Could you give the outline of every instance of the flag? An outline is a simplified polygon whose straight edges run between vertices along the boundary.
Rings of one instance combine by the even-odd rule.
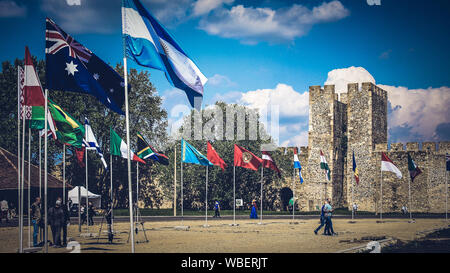
[[[446,171],[450,171],[450,156],[447,152],[446,155]]]
[[[45,101],[43,92],[39,78],[37,75],[28,47],[25,47],[25,72],[23,96],[23,106],[25,117],[26,119],[30,120],[29,124],[30,128],[35,129],[43,129],[45,126]]]
[[[85,167],[85,163],[83,159],[84,157],[85,147],[80,148],[74,147],[75,151],[76,158],[77,162],[81,168],[83,168]]]
[[[201,99],[203,96],[203,90],[207,79],[174,39],[167,31],[146,9],[138,0],[124,0],[122,10],[122,28],[126,49],[127,56],[135,61],[139,65],[163,71],[171,85],[185,91],[190,103],[194,107],[199,108],[200,105],[194,105],[194,98],[197,97]]]
[[[325,157],[322,151],[320,149],[320,168],[325,170],[328,181],[332,180],[331,179],[329,166],[328,165]]]
[[[227,165],[221,157],[220,159],[220,157],[208,140],[207,145],[207,159],[212,163],[217,166],[221,167],[224,172],[225,168]]]
[[[402,177],[402,175],[400,171],[388,157],[382,152],[381,171],[385,171],[394,172],[399,179],[403,178]]]
[[[85,132],[84,126],[71,116],[67,113],[59,106],[54,103],[50,100],[48,100],[48,108],[54,122],[55,128],[56,137],[60,143],[73,146],[77,148],[81,148],[83,144],[83,140]],[[51,122],[48,123],[51,124]]]
[[[85,127],[86,133],[86,138],[84,142],[87,150],[96,150],[99,155],[102,162],[106,170],[108,167],[103,155],[103,154],[96,140],[95,136],[87,118],[85,116],[85,123],[86,129]]]
[[[261,160],[262,158],[262,164],[263,168],[269,168],[277,172],[279,177],[281,177],[281,173],[273,159],[271,157],[268,151],[262,151],[262,155]]]
[[[111,127],[110,130],[110,152],[112,155],[119,156],[126,159],[128,158],[127,152],[128,148],[127,145],[120,137]],[[132,160],[140,162],[145,164],[145,161],[140,158],[130,149],[130,155]]]
[[[119,114],[124,115],[124,113],[121,109],[124,103],[125,98],[124,89],[124,79],[112,68],[88,49],[76,41],[74,38],[67,34],[48,17],[46,20],[46,85],[49,90],[59,90],[76,92],[89,94],[95,97],[106,106]]]
[[[138,138],[137,145],[137,156],[142,159],[146,159],[149,158],[160,163],[164,165],[168,165],[169,161],[167,156],[159,152],[149,144],[146,142],[142,135],[138,132],[137,134]]]
[[[296,147],[294,147],[294,167],[295,169],[299,169],[299,173],[300,181],[301,185],[303,183],[303,179],[301,171],[302,168],[300,162],[298,158],[298,148]]]
[[[213,164],[203,155],[191,145],[182,138],[181,141],[181,156],[182,162],[203,165],[207,165],[212,166]]]
[[[408,168],[412,182],[413,180],[414,182],[414,178],[420,174],[422,173],[422,172],[415,163],[411,157],[409,153],[408,154]]]
[[[254,154],[247,150],[235,144],[234,147],[234,166],[237,166],[254,170],[258,170],[258,169],[262,162],[262,159],[254,155]]]
[[[353,170],[356,183],[359,184],[359,174],[358,169],[356,163],[354,152],[353,150]]]

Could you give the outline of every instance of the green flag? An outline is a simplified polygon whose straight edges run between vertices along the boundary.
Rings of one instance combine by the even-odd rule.
[[[67,113],[59,106],[49,99],[48,108],[53,118],[55,125],[55,129],[58,141],[65,144],[73,146],[77,148],[81,148],[83,143],[83,139],[85,134],[84,126],[71,116]]]

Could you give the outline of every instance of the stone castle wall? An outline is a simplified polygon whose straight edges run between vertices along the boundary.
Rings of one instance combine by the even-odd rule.
[[[310,86],[309,97],[310,108],[309,117],[309,132],[308,147],[302,147],[298,158],[302,163],[302,171],[305,183],[296,189],[295,193],[298,198],[298,205],[302,211],[317,210],[325,198],[330,198],[335,207],[350,207],[353,202],[358,204],[359,210],[375,212],[379,212],[381,203],[383,207],[383,212],[399,211],[403,205],[409,206],[408,180],[410,179],[407,162],[408,152],[423,172],[411,184],[411,192],[412,202],[409,210],[416,212],[445,212],[445,181],[446,177],[445,164],[445,153],[450,153],[450,142],[434,143],[430,142],[418,143],[407,143],[405,148],[402,143],[392,143],[388,150],[387,139],[387,92],[372,83],[364,83],[360,84],[348,84],[348,92],[338,96],[335,92],[333,85],[319,86]],[[381,175],[381,152],[385,152],[401,171],[403,175],[403,179],[397,179],[393,173],[385,172]],[[324,154],[331,171],[331,181],[326,182],[324,172],[320,168],[320,149]],[[355,183],[352,157],[354,152],[359,175],[359,185]],[[381,177],[383,182],[383,202],[381,202]]]

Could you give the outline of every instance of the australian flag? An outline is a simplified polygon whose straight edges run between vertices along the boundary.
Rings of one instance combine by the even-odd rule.
[[[119,114],[124,115],[124,113],[121,109],[125,100],[124,85],[124,81],[122,77],[108,65],[88,49],[79,43],[72,37],[66,33],[50,19],[46,18],[46,87],[50,90],[57,90],[78,92],[92,95],[109,108]]]

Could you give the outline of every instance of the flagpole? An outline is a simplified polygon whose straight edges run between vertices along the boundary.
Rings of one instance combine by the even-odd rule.
[[[134,226],[133,217],[132,189],[131,172],[131,157],[130,148],[131,142],[130,144],[129,125],[129,118],[128,95],[128,81],[127,68],[126,47],[125,38],[123,34],[123,38],[124,72],[125,106],[126,133],[127,141],[127,158],[128,178],[129,200],[129,208],[130,224],[131,252],[133,253],[135,252],[133,226]],[[122,30],[126,29],[125,25],[126,21],[126,13],[122,10]],[[122,7],[124,7],[124,1],[122,1]]]
[[[137,162],[136,169],[136,219],[137,223],[139,221],[137,211],[138,207],[139,193],[139,162]]]
[[[44,203],[45,211],[45,230],[44,228],[45,253],[48,253],[48,201],[47,190],[48,182],[47,163],[48,143],[48,139],[46,135],[48,130],[48,114],[47,116],[48,108],[48,89],[45,89],[45,125],[44,132],[45,130],[44,149],[44,154],[45,152],[44,161],[44,193],[45,205]]]
[[[42,173],[41,158],[41,141],[42,143],[40,134],[39,132],[39,197],[41,200],[42,182],[42,175],[41,171]],[[46,137],[46,132],[44,136]]]
[[[353,178],[355,179],[351,181],[353,181],[352,184],[352,205],[351,203],[352,209],[352,220],[354,220],[354,192],[355,182],[356,178]]]
[[[22,164],[21,171],[21,185],[19,190],[20,192],[19,216],[20,217],[19,221],[20,235],[20,253],[23,253],[23,198],[24,178],[24,174],[25,164],[24,160],[25,156],[25,114],[26,109],[24,104],[22,119],[22,161],[21,166]],[[26,71],[25,73],[25,78],[26,76]]]
[[[260,204],[261,208],[260,219],[260,223],[258,224],[262,224],[262,218],[263,210],[262,206],[263,202],[263,171],[264,167],[262,165],[261,168],[261,197]]]
[[[233,205],[234,203],[233,210],[233,226],[235,226],[236,225],[235,220],[235,210],[236,206],[235,201],[236,201],[235,194],[235,166],[233,163]]]
[[[66,202],[65,193],[65,181],[66,183],[65,176],[65,165],[66,149],[65,144],[63,144],[63,204],[67,203]]]
[[[295,167],[294,165],[293,172],[293,198],[292,196],[293,200],[293,203],[292,207],[293,213],[293,218],[292,218],[294,222],[295,216]]]
[[[27,212],[28,222],[28,245],[30,249],[32,245],[31,242],[31,218],[30,211],[31,205],[30,201],[31,197],[31,177],[30,173],[31,169],[31,129],[29,126],[28,131],[28,199],[28,208]]]
[[[89,211],[88,192],[89,194],[88,187],[88,145],[87,141],[86,142],[85,149],[85,171],[86,195],[86,204],[85,208],[86,212],[86,217],[87,233],[89,233]],[[86,139],[87,140],[87,125],[85,122],[85,141]]]
[[[205,190],[206,194],[205,209],[205,227],[209,226],[208,225],[207,221],[208,209],[208,170],[209,166],[207,164],[206,169],[206,183]]]
[[[408,184],[409,188],[409,207],[410,221],[408,222],[412,223],[412,216],[411,207],[412,209],[411,204],[411,183],[412,177],[409,181],[408,179],[409,184],[408,182],[409,186]]]
[[[17,109],[17,137],[18,135],[17,142],[18,149],[17,152],[17,164],[18,192],[17,206],[19,209],[19,218],[20,216],[20,202],[21,196],[20,192],[21,180],[21,149],[20,136],[21,138],[20,131],[20,125],[21,125],[20,121],[21,117],[20,110],[20,102],[21,94],[20,89],[21,91],[20,84],[20,66],[18,66],[18,70],[17,89],[17,98],[18,102]],[[20,217],[19,219],[19,253],[22,253],[21,241],[20,224]]]
[[[181,158],[181,203],[182,219],[182,226],[184,222],[184,204],[183,187],[183,162]]]
[[[79,225],[78,224],[79,229],[78,227],[80,234],[81,232],[81,185],[79,185],[78,188],[78,223]]]
[[[176,143],[175,141],[174,154],[174,199],[173,203],[174,209],[174,216],[176,216],[176,206],[177,208],[176,197],[177,193],[176,186],[176,173],[177,175],[176,166],[177,168],[176,159]]]
[[[382,221],[383,203],[383,193],[382,188],[383,182],[382,169],[381,171],[381,176],[380,191],[380,221]]]
[[[446,175],[446,215],[445,213],[446,217],[446,221],[448,221],[448,183],[447,179],[448,181],[447,174],[448,176],[447,172],[448,173],[447,169],[444,169],[447,171],[445,171]],[[446,166],[444,167],[446,168]]]
[[[112,232],[114,232],[113,217],[113,208],[114,204],[113,199],[113,179],[112,174],[113,176],[112,161],[112,154],[110,151],[110,196],[111,202],[110,200],[111,208],[111,228]]]

